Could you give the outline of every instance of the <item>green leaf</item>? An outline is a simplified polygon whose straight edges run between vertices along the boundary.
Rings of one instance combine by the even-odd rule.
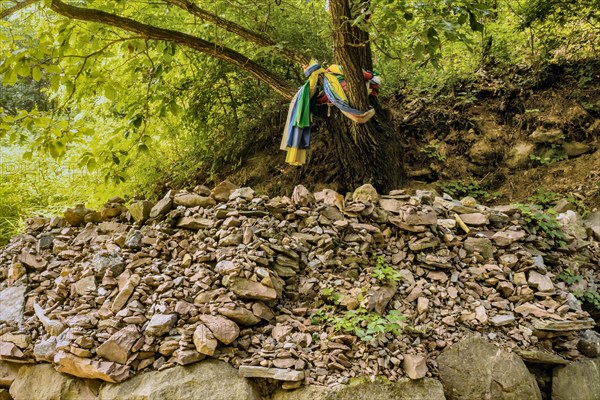
[[[484,26],[484,25],[478,22],[475,15],[473,13],[469,12],[469,20],[470,26],[473,31],[479,32],[483,32]]]
[[[62,72],[61,68],[57,65],[43,65],[42,67],[49,73],[59,74],[63,73]]]
[[[104,91],[104,96],[108,99],[112,101],[115,101],[116,95],[116,90],[112,87],[106,87]]]
[[[25,77],[29,76],[31,71],[30,67],[28,65],[26,66],[21,66],[18,70],[18,75]]]
[[[32,74],[34,81],[38,82],[41,80],[42,76],[41,70],[39,66],[35,66],[33,69]]]

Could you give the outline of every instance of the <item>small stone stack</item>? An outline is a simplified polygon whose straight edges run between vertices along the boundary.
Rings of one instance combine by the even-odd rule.
[[[510,206],[486,207],[469,198],[458,201],[426,190],[411,196],[400,190],[381,196],[368,184],[345,197],[329,189],[314,194],[299,185],[290,197],[263,197],[225,181],[212,190],[200,186],[191,191],[168,192],[157,204],[143,199],[129,204],[115,197],[98,212],[80,205],[53,219],[30,218],[27,232],[0,250],[0,360],[22,363],[51,362],[58,371],[84,378],[120,382],[144,370],[161,370],[178,365],[189,365],[210,356],[233,364],[243,376],[282,380],[286,389],[306,384],[334,385],[362,375],[383,375],[393,381],[407,376],[413,379],[437,375],[436,355],[474,330],[507,348],[524,352],[526,361],[560,363],[586,356],[598,356],[591,330],[596,324],[571,293],[576,290],[598,290],[600,257],[599,232],[570,209],[557,217],[563,223],[568,245],[560,250],[551,238],[528,232],[517,208]],[[331,316],[341,316],[349,310],[363,309],[383,315],[396,309],[406,317],[403,335],[383,333],[366,342],[348,332],[335,330],[330,320],[310,318],[328,302]],[[381,257],[402,276],[398,285],[376,279],[374,254]],[[566,268],[582,277],[570,286],[556,278]]]

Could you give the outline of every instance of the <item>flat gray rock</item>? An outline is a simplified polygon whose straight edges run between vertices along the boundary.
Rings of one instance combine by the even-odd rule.
[[[239,367],[239,372],[240,376],[244,377],[267,378],[284,381],[299,381],[303,380],[305,376],[304,371],[299,371],[277,368],[270,368],[258,366],[245,366],[243,365]]]

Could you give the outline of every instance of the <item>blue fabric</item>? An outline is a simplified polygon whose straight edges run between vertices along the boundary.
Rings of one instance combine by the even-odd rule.
[[[327,79],[324,79],[324,91],[327,97],[331,103],[343,112],[349,113],[355,115],[361,115],[365,114],[361,111],[351,107],[345,102],[336,97]]]
[[[288,125],[288,136],[287,147],[303,149],[308,149],[310,145],[311,130],[310,126],[306,127],[300,127],[294,126],[293,121],[295,121],[297,113],[300,107],[299,100],[300,102],[300,96],[296,96],[295,101],[292,112],[289,118],[290,123]],[[299,89],[302,90],[302,87]]]

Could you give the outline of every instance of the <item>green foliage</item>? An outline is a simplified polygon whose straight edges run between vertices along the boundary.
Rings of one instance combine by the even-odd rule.
[[[432,140],[418,151],[424,154],[430,159],[440,161],[446,161],[446,156],[440,152],[440,143],[436,140]]]
[[[519,211],[525,223],[525,228],[533,233],[543,233],[549,238],[554,240],[559,247],[566,246],[565,237],[555,217],[556,212],[552,209],[546,211],[540,210],[533,204],[513,204]]]
[[[24,161],[15,150],[12,154],[0,154],[0,196],[2,200],[0,206],[0,245],[6,244],[11,237],[21,232],[24,226],[24,219],[29,216],[42,215],[47,216],[59,214],[68,206],[72,206],[77,203],[86,201],[90,205],[98,205],[102,191],[101,177],[80,171],[73,167],[74,163],[64,160],[59,163],[49,157],[43,157]],[[88,202],[93,198],[97,198],[96,204]]]
[[[335,292],[333,288],[326,288],[321,291],[321,298],[323,298],[327,303],[334,304],[339,304],[341,296],[342,295],[336,292]]]
[[[148,40],[138,35],[96,23],[71,20],[57,15],[40,2],[0,21],[0,145],[21,148],[23,158],[76,162],[75,172],[99,175],[101,190],[158,197],[166,187],[187,187],[217,179],[244,162],[252,147],[274,142],[285,106],[265,85],[236,68],[174,43]],[[445,95],[459,106],[470,105],[478,93],[460,88],[459,82],[473,81],[473,71],[496,69],[503,73],[520,64],[538,66],[561,58],[580,59],[598,55],[598,8],[593,0],[576,1],[447,1],[411,2],[403,0],[374,0],[367,4],[356,1],[351,24],[369,30],[373,53],[378,57],[374,66],[384,77],[383,93],[417,94],[427,100]],[[322,1],[255,2],[197,1],[197,5],[274,40],[275,46],[258,46],[209,23],[201,21],[178,8],[160,3],[91,0],[72,4],[106,11],[191,35],[234,49],[294,85],[304,80],[297,66],[277,55],[280,48],[303,53],[326,62],[333,62],[331,17],[324,9]],[[482,200],[493,200],[498,194],[487,192],[473,182],[447,183],[447,192],[455,197],[469,195]],[[25,191],[18,191],[12,200],[11,212],[21,213],[31,209]],[[420,150],[431,160],[444,161],[445,156],[435,141]],[[593,70],[580,76],[578,87],[583,88],[595,76]],[[557,162],[562,155],[540,156],[538,163]],[[18,226],[13,218],[3,226]],[[63,189],[72,194],[74,184]]]
[[[345,312],[343,316],[330,317],[327,321],[333,324],[334,330],[346,333],[353,334],[362,340],[369,341],[375,336],[379,334],[391,333],[398,336],[402,331],[405,318],[398,310],[391,310],[385,317],[373,312],[370,312],[363,308],[358,309]]]
[[[552,191],[548,191],[543,188],[537,188],[532,196],[528,196],[528,200],[534,204],[538,205],[545,209],[549,208],[555,204],[561,197],[558,193]]]
[[[559,201],[563,196],[560,194],[552,191],[548,191],[543,188],[539,188],[535,190],[534,195],[528,197],[528,200],[534,204],[537,205],[543,209],[549,209]],[[568,202],[573,204],[580,215],[585,218],[590,212],[590,211],[584,202],[580,198],[576,197],[572,194],[569,194],[564,197]]]
[[[382,282],[394,285],[397,285],[402,278],[401,274],[386,262],[384,257],[380,255],[374,256],[375,262],[375,267],[372,276]]]
[[[561,281],[565,282],[569,286],[582,280],[582,276],[574,273],[571,269],[567,268],[558,276]]]
[[[483,189],[479,183],[472,179],[464,179],[462,180],[456,180],[443,182],[439,182],[437,185],[439,189],[454,198],[460,198],[470,196],[480,201],[492,201],[501,197],[501,192],[493,192],[491,193]]]
[[[551,152],[546,155],[540,156],[533,154],[530,155],[530,159],[540,165],[550,165],[560,161],[566,160],[569,157],[563,152]]]
[[[578,291],[572,292],[576,297],[584,303],[587,303],[597,311],[600,311],[600,293],[593,291],[590,290],[586,291]]]

